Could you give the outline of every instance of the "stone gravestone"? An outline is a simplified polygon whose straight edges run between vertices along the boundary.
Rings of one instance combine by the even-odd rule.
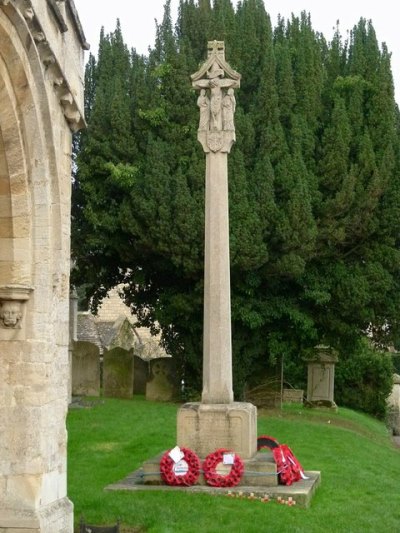
[[[150,362],[144,360],[136,355],[134,355],[134,371],[133,390],[133,394],[137,394],[146,395],[146,385],[149,379],[150,375]]]
[[[105,351],[103,355],[103,393],[105,397],[126,398],[132,398],[133,394],[133,355],[132,350],[128,351],[118,347],[113,349]]]
[[[388,425],[394,435],[399,436],[400,434],[400,377],[398,374],[394,374],[393,379],[393,386],[392,391],[388,398]]]
[[[315,406],[335,408],[337,407],[334,401],[334,376],[335,364],[338,360],[337,352],[327,346],[320,345],[315,348],[315,357],[308,361],[307,403],[310,406]]]
[[[163,358],[158,358],[150,361],[150,373],[151,379],[147,382],[146,389],[146,399],[154,401],[172,401],[176,399],[178,394],[178,381],[174,359],[167,357]]]
[[[244,459],[255,457],[257,445],[257,409],[250,403],[233,402],[232,370],[230,280],[228,187],[228,155],[235,140],[234,116],[236,104],[234,90],[240,87],[240,74],[233,70],[225,59],[224,42],[211,40],[208,44],[208,58],[198,71],[191,76],[193,87],[201,92],[196,103],[201,111],[197,137],[206,155],[205,242],[204,305],[203,354],[203,387],[201,403],[187,403],[179,410],[177,422],[177,442],[179,446],[193,449],[199,456],[204,457],[218,448],[231,448]]]
[[[98,346],[92,343],[84,341],[77,341],[73,343],[72,358],[72,395],[77,396],[100,396],[100,352]]]

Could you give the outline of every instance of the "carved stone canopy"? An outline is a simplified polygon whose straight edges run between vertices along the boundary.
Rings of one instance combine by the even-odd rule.
[[[208,58],[198,71],[191,76],[194,88],[198,88],[196,82],[204,77],[213,78],[217,72],[216,66],[219,67],[218,75],[222,77],[225,75],[233,80],[237,81],[236,87],[240,87],[240,83],[241,75],[233,69],[225,60],[225,54],[224,41],[208,41]],[[209,73],[213,70],[214,68],[214,74]]]

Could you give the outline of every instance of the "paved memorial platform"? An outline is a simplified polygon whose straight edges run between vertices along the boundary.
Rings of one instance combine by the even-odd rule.
[[[235,487],[213,487],[205,484],[201,477],[198,484],[188,487],[163,485],[159,472],[159,464],[162,454],[147,462],[140,468],[132,472],[120,481],[107,486],[104,490],[145,491],[178,491],[192,493],[197,493],[236,497],[247,499],[259,499],[267,497],[272,501],[280,498],[287,501],[291,497],[298,507],[306,508],[310,506],[312,498],[321,481],[321,473],[317,471],[308,471],[304,473],[308,479],[298,481],[289,486],[277,484],[277,476],[272,480],[271,475],[272,469],[272,462],[269,467],[264,465],[265,476],[264,481],[269,478],[268,485],[261,485],[262,472],[256,470],[253,463],[258,459],[261,463],[270,462],[268,454],[260,453],[250,466],[246,460],[244,465],[249,467],[246,474],[246,467],[241,483]]]

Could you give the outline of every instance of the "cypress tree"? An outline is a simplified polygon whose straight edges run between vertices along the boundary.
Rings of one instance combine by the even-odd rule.
[[[232,282],[232,317],[235,390],[240,395],[246,383],[283,355],[294,362],[304,350],[322,341],[350,349],[369,327],[384,345],[399,330],[399,242],[400,170],[399,113],[394,101],[389,52],[378,46],[372,24],[363,20],[354,28],[347,43],[342,41],[338,27],[330,43],[314,32],[309,15],[279,21],[274,31],[262,0],[242,0],[235,11],[230,0],[180,0],[178,23],[174,29],[168,0],[155,44],[146,58],[126,49],[119,26],[112,35],[101,35],[98,59],[91,57],[87,66],[85,102],[89,129],[80,136],[74,192],[73,249],[77,264],[75,279],[85,283],[98,302],[110,286],[126,282],[125,297],[142,324],[161,331],[164,344],[180,360],[187,384],[199,387],[201,367],[204,205],[204,154],[196,139],[198,112],[189,77],[205,58],[207,39],[226,39],[228,61],[242,76],[235,118],[238,142],[229,157]]]

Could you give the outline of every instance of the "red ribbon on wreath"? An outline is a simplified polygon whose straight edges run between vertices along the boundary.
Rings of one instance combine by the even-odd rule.
[[[229,450],[221,448],[210,454],[206,457],[203,463],[203,469],[204,477],[208,485],[219,487],[232,487],[238,485],[244,472],[244,465],[242,460],[240,457]],[[230,466],[230,470],[228,474],[221,474],[217,472],[217,467],[219,464],[224,463],[224,457],[226,454],[233,455],[233,463],[225,466]]]
[[[302,467],[290,448],[286,444],[282,444],[272,449],[272,451],[277,467],[280,483],[284,485],[290,485],[294,482],[298,481],[301,479],[308,479],[305,475]]]
[[[162,478],[168,485],[175,486],[190,486],[196,483],[200,474],[200,461],[196,453],[189,449],[183,447],[179,449],[184,454],[180,461],[176,462],[173,460],[169,454],[171,450],[166,452],[161,459],[160,464],[160,473]]]

